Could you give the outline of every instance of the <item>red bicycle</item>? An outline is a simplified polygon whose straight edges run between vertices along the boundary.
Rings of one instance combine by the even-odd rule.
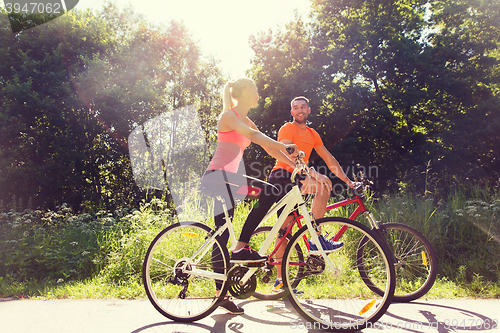
[[[372,182],[363,178],[354,192],[355,196],[327,206],[327,211],[353,204],[357,206],[348,219],[354,220],[362,215],[367,219],[371,227],[379,236],[380,240],[385,240],[394,255],[394,264],[396,272],[396,288],[393,301],[398,302],[408,302],[418,299],[427,293],[435,282],[437,271],[437,258],[431,243],[416,229],[401,223],[381,223],[375,220],[372,213],[367,210],[363,201],[366,194],[366,188],[370,186]],[[275,291],[274,284],[276,280],[278,271],[281,266],[281,258],[277,257],[278,250],[283,243],[287,243],[292,238],[294,225],[301,229],[301,216],[294,212],[294,219],[289,225],[283,237],[278,239],[273,246],[269,246],[269,259],[266,266],[257,274],[258,286],[253,295],[259,299],[270,300],[275,300],[286,296],[285,291]],[[371,247],[370,243],[367,239],[363,239],[358,243],[357,258],[357,267],[365,284],[374,292],[379,295],[383,295],[384,286],[377,286],[377,282],[371,280],[365,273],[365,257]],[[271,226],[263,226],[256,229],[252,237],[252,241],[258,243],[260,239],[265,239],[272,228]],[[337,241],[341,240],[348,227],[344,226],[334,235],[327,235],[330,240]]]

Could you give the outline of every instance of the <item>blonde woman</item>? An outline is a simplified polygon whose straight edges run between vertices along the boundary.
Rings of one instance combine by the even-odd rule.
[[[258,144],[271,156],[295,169],[295,164],[291,158],[295,157],[298,151],[296,144],[283,144],[272,139],[260,132],[256,126],[247,116],[250,109],[258,106],[259,97],[257,88],[253,80],[246,78],[242,78],[235,81],[226,82],[223,93],[223,110],[219,117],[217,125],[218,135],[217,147],[214,155],[202,179],[202,186],[211,190],[211,192],[222,197],[228,207],[229,214],[232,220],[234,213],[235,199],[243,199],[247,193],[237,194],[236,190],[241,186],[248,185],[260,189],[259,202],[255,204],[246,220],[235,248],[231,254],[231,263],[261,262],[267,260],[266,256],[261,256],[248,245],[251,235],[272,205],[276,202],[279,191],[271,184],[247,176],[238,172],[244,149],[249,146],[251,142]],[[214,215],[216,227],[221,226],[225,223],[221,201],[215,200]],[[226,298],[219,304],[233,314],[240,314],[245,311]],[[222,234],[222,247],[227,245],[229,234],[227,230]],[[212,255],[214,266],[216,266],[216,258],[219,254],[215,249]],[[293,148],[295,152],[290,155],[285,151],[288,147]],[[218,292],[221,288],[221,284],[215,284]]]

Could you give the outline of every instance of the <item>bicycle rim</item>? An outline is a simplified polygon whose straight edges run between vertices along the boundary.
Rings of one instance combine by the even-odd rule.
[[[158,234],[149,247],[143,265],[143,282],[149,299],[155,308],[167,318],[177,321],[189,322],[198,320],[208,315],[217,308],[219,299],[215,298],[216,292],[216,282],[220,283],[221,295],[225,295],[227,291],[227,285],[225,281],[202,277],[190,273],[194,268],[208,272],[218,272],[227,274],[229,263],[228,250],[217,241],[194,263],[190,264],[183,270],[183,265],[208,239],[207,235],[211,230],[208,226],[195,222],[179,222],[168,227]],[[212,260],[212,251],[218,252]]]
[[[342,218],[325,218],[317,221],[325,238],[332,238],[344,224],[348,227],[341,239],[344,243],[344,247],[327,255],[337,271],[333,272],[327,266],[322,256],[310,255],[303,239],[304,235],[309,239],[312,238],[306,226],[302,227],[292,238],[285,252],[283,270],[284,283],[287,288],[291,287],[290,281],[297,275],[297,266],[287,264],[297,260],[290,249],[299,245],[304,255],[308,254],[305,259],[306,264],[304,272],[300,276],[300,289],[304,292],[302,295],[290,294],[290,298],[294,307],[305,320],[314,323],[316,328],[331,329],[342,331],[352,331],[364,328],[375,322],[385,313],[392,299],[395,285],[395,278],[394,267],[389,259],[387,247],[377,242],[375,234],[365,226],[355,221]],[[370,265],[365,265],[365,274],[369,276],[380,285],[384,287],[384,292],[382,296],[375,293],[365,284],[359,272],[357,253],[358,244],[365,236],[377,245],[372,249]]]
[[[282,258],[275,255],[269,258],[267,265],[259,269],[255,274],[257,281],[257,288],[253,295],[256,298],[264,300],[277,300],[286,297],[287,293],[285,289],[279,292],[273,291],[274,284],[277,278],[278,269],[281,269],[281,265],[276,264],[282,262]],[[269,226],[264,226],[256,229],[252,235],[250,242],[250,247],[259,250],[273,228]],[[293,256],[296,256],[300,262],[304,262],[300,246],[296,246],[295,248],[296,254]],[[274,249],[276,244],[276,240],[274,240],[269,247],[266,254],[270,255]],[[293,288],[296,288],[300,281],[300,279],[295,279],[292,284]],[[304,265],[299,267],[301,268],[297,270],[297,275],[301,273],[304,269]],[[289,242],[292,237],[289,233],[286,237]]]
[[[437,257],[429,241],[417,230],[409,226],[398,223],[386,223],[381,225],[382,233],[386,239],[391,250],[395,257],[396,287],[393,301],[398,302],[407,302],[415,300],[426,294],[431,288],[435,282],[437,271]],[[373,287],[373,291],[377,293],[382,292],[375,282],[370,281]],[[364,245],[360,243],[360,248],[359,257],[364,256]]]

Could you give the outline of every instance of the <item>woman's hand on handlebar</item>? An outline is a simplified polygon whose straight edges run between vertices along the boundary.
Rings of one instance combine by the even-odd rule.
[[[298,154],[299,154],[299,150],[296,144],[285,144],[286,148],[285,149],[287,153],[288,153],[290,158],[293,159],[297,158]]]

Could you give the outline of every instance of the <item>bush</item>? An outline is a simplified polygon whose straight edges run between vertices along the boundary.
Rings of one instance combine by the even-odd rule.
[[[24,210],[23,212],[17,212],[11,209],[8,213],[1,213],[0,218],[0,275],[14,281],[45,280],[57,280],[76,279],[90,276],[97,268],[93,260],[99,252],[99,236],[104,230],[112,227],[115,219],[109,216],[96,218],[90,214],[73,215],[70,208],[63,204],[55,211]]]
[[[158,213],[157,203],[154,209],[150,203],[142,205],[141,210],[129,213],[127,209],[121,209],[114,212],[100,211],[94,214],[87,213],[76,215],[64,204],[54,211],[25,210],[19,213],[12,209],[7,213],[0,213],[0,276],[5,281],[17,282],[38,281],[61,281],[84,279],[103,271],[114,280],[126,278],[140,270],[140,264],[143,248],[147,246],[150,226],[157,224],[160,215],[163,221],[167,221],[166,215],[171,216],[168,210],[162,210]]]
[[[8,290],[9,295],[17,290],[24,295],[28,289],[30,295],[42,294],[46,285],[50,288],[58,282],[79,280],[98,281],[110,289],[133,285],[140,286],[143,259],[150,243],[160,230],[172,223],[175,218],[173,212],[159,198],[143,203],[134,211],[123,209],[112,212],[102,211],[92,214],[75,214],[64,204],[55,211],[42,212],[37,210],[14,211],[11,206],[8,213],[0,212],[0,290]],[[438,256],[438,276],[444,283],[448,281],[460,286],[472,296],[487,295],[498,297],[500,269],[500,222],[498,215],[500,208],[500,193],[485,188],[467,189],[461,188],[446,198],[439,200],[426,196],[420,197],[407,193],[396,195],[369,196],[364,204],[383,222],[401,222],[412,226],[421,231],[432,243]],[[237,206],[233,223],[235,234],[239,234],[252,204],[245,203]],[[213,220],[203,220],[199,207],[186,205],[181,219],[201,221],[213,227]],[[328,212],[335,215],[347,216],[352,212],[353,206]],[[273,217],[267,224],[272,225],[277,220]]]
[[[125,216],[119,221],[119,225],[115,228],[106,232],[104,236],[103,247],[103,253],[107,254],[105,268],[98,274],[107,281],[115,283],[132,281],[137,282],[141,280],[142,265],[147,249],[154,238],[161,230],[173,222],[172,212],[166,208],[163,202],[158,199],[154,199],[149,203],[145,203],[141,205],[140,210],[135,211],[131,214]]]

